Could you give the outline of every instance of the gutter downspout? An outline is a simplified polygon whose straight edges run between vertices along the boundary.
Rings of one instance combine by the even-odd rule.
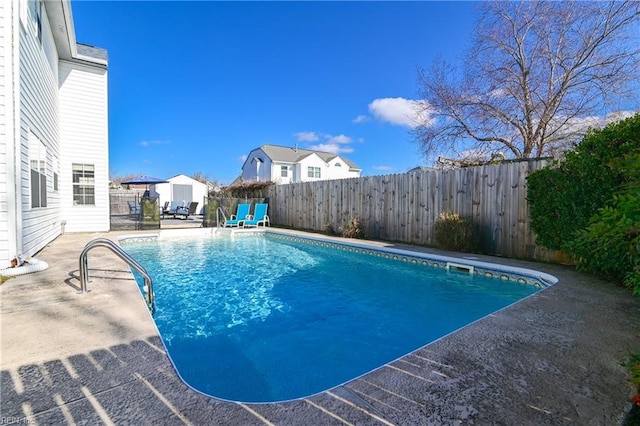
[[[19,24],[20,5],[19,0],[13,0],[10,4],[10,12],[4,26],[4,35],[9,42],[4,45],[9,46],[3,59],[6,72],[5,77],[5,85],[10,89],[5,92],[5,114],[7,173],[7,182],[6,186],[8,239],[7,244],[9,259],[1,259],[8,265],[11,260],[21,254],[23,245],[22,234],[21,178],[21,167],[20,148],[21,144],[20,119],[20,53]]]

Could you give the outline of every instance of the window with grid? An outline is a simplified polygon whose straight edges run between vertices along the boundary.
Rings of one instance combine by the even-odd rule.
[[[73,201],[74,205],[95,205],[95,166],[92,164],[74,164],[72,166],[73,196]]]
[[[320,167],[313,167],[309,166],[308,169],[308,177],[311,178],[320,178],[321,176],[321,172]]]
[[[288,166],[283,165],[282,167],[281,165],[281,177],[288,177]]]

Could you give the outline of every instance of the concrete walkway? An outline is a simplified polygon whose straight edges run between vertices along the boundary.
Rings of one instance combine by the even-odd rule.
[[[270,404],[244,404],[224,402],[196,393],[180,380],[166,355],[152,319],[127,266],[106,249],[98,248],[89,252],[90,294],[79,294],[78,255],[86,243],[96,237],[115,238],[126,233],[69,234],[59,237],[36,256],[51,266],[45,271],[13,278],[0,287],[1,353],[0,424],[133,424],[254,425],[263,424],[304,425],[358,424],[365,425],[448,425],[452,424],[533,425],[548,424],[619,425],[631,405],[632,388],[623,362],[631,352],[640,352],[640,301],[621,288],[563,266],[522,262],[478,256],[485,260],[545,271],[559,278],[559,283],[517,304],[513,305],[354,381],[321,394],[288,403]]]

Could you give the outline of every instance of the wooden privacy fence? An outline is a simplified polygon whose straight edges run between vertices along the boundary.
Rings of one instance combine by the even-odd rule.
[[[526,198],[527,193],[526,178],[530,173],[545,166],[548,160],[535,159],[448,170],[414,172],[401,174],[278,185],[269,188],[269,214],[272,224],[310,230],[323,231],[329,226],[336,230],[343,228],[351,218],[358,217],[363,221],[368,238],[434,246],[433,228],[441,212],[451,212],[472,218],[481,231],[486,252],[498,255],[537,260],[552,260],[554,253],[535,245],[535,235],[530,226],[529,207]]]

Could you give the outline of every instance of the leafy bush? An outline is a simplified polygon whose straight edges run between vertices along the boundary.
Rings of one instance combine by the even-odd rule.
[[[142,218],[143,222],[150,222],[154,223],[159,222],[160,218],[160,214],[159,207],[156,200],[146,199],[142,199],[141,206],[142,204]]]
[[[335,230],[331,224],[325,224],[323,227],[323,233],[329,236],[335,236],[336,234]]]
[[[362,239],[366,238],[364,223],[357,217],[353,217],[355,218],[350,219],[345,228],[342,232],[343,237],[350,238]]]
[[[477,250],[478,246],[478,235],[476,228],[471,219],[463,217],[456,213],[448,212],[444,212],[440,214],[439,218],[434,225],[434,237],[436,245],[441,248],[448,250],[464,252],[472,252]]]
[[[577,232],[573,240],[565,245],[576,260],[580,269],[604,275],[622,282],[636,293],[640,295],[640,153],[610,162],[611,167],[621,170],[625,180],[619,194],[613,195],[612,200],[608,205],[600,209],[591,219],[586,229]]]
[[[614,196],[612,205],[601,208],[591,220],[587,228],[578,232],[574,240],[566,245],[576,262],[579,269],[604,275],[620,282],[624,282],[639,295],[640,293],[640,194],[622,194]]]
[[[613,161],[637,152],[640,146],[640,114],[610,125],[603,129],[590,131],[574,151],[568,153],[563,161],[551,167],[536,171],[528,177],[528,190],[527,199],[530,205],[531,226],[538,236],[537,243],[550,249],[561,249],[574,238],[576,233],[587,226],[591,217],[610,200],[614,194],[619,193],[627,178],[623,169],[611,165]]]
[[[630,380],[634,387],[637,394],[640,396],[640,354],[633,354],[629,357],[628,366],[629,370],[631,374]],[[637,404],[640,405],[640,399]]]

